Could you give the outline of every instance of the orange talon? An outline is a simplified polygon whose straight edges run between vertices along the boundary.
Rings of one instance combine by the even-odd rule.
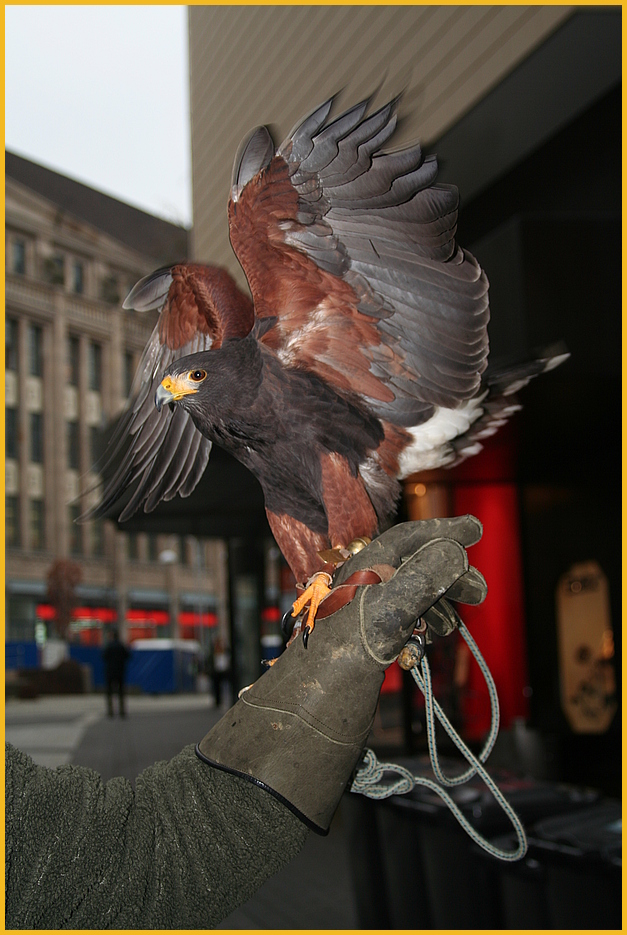
[[[292,616],[296,617],[309,601],[310,605],[304,629],[308,637],[314,629],[316,613],[321,602],[331,590],[332,577],[325,572],[317,572],[310,580],[306,589],[297,600],[293,603]]]

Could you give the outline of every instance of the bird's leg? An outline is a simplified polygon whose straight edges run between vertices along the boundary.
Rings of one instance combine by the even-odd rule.
[[[305,590],[298,599],[294,602],[292,610],[292,616],[296,618],[309,601],[309,609],[303,632],[303,642],[306,647],[308,639],[315,626],[315,617],[319,606],[322,601],[331,590],[332,578],[330,574],[324,571],[316,572],[309,580]]]
[[[295,630],[288,641],[288,646],[296,637],[298,632],[302,632],[303,642],[306,648],[310,636],[315,626],[315,618],[321,603],[331,591],[334,575],[337,568],[372,541],[365,536],[351,541],[347,547],[337,545],[332,549],[318,552],[318,557],[323,561],[323,569],[313,574],[308,581],[304,591],[293,604],[291,612],[291,617],[296,619],[309,602],[309,607],[306,619],[301,631]],[[288,615],[285,613],[284,622]]]

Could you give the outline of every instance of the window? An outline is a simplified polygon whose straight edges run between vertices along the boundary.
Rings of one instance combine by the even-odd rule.
[[[35,625],[36,605],[42,599],[28,596],[9,595],[7,600],[8,610],[6,625],[6,639],[20,641],[31,642],[35,641]]]
[[[43,336],[42,327],[35,325],[28,325],[28,344],[29,366],[29,374],[40,378],[43,374]]]
[[[54,285],[63,285],[65,280],[65,260],[62,253],[56,253],[44,260],[44,278],[50,283]]]
[[[89,426],[89,433],[90,455],[90,466],[93,470],[101,456],[101,430],[96,426]]]
[[[33,550],[42,550],[44,547],[44,505],[42,500],[30,500],[30,545]]]
[[[93,555],[100,556],[104,554],[104,527],[102,519],[97,519],[92,521],[91,526],[91,551]]]
[[[6,496],[5,503],[6,545],[10,547],[18,547],[20,543],[19,528],[19,501],[17,496]]]
[[[186,539],[183,535],[182,537],[181,535],[179,545],[179,552],[181,559],[181,563],[186,565],[190,564],[190,549],[188,549]]]
[[[92,342],[88,344],[88,386],[90,390],[100,392],[101,388],[102,368],[102,349],[100,345]]]
[[[42,413],[30,413],[30,461],[34,463],[43,463],[43,418]]]
[[[109,276],[101,281],[101,296],[102,300],[111,304],[117,304],[120,300],[120,291],[118,282],[115,276]]]
[[[5,413],[5,427],[6,449],[6,458],[17,459],[18,455],[17,428],[17,410],[14,408],[6,408]]]
[[[17,320],[8,317],[6,321],[5,346],[5,369],[13,371],[17,371],[18,367],[18,324]]]
[[[198,568],[207,568],[207,543],[205,539],[196,539],[195,546],[195,560]]]
[[[124,389],[125,397],[129,398],[131,391],[134,373],[134,358],[132,352],[126,351],[124,355]]]
[[[79,360],[80,348],[79,339],[74,336],[68,336],[66,352],[67,354],[66,369],[66,378],[69,385],[78,387],[79,383]]]
[[[139,552],[138,533],[127,533],[127,552],[129,560],[136,561],[139,559]]]
[[[149,534],[147,538],[148,552],[148,561],[152,562],[156,562],[158,558],[157,536],[154,534]]]
[[[12,272],[21,275],[25,275],[26,269],[26,245],[23,239],[16,239],[12,241],[11,262],[11,266]]]
[[[84,263],[78,260],[74,260],[72,264],[72,290],[76,293],[81,295],[84,291]]]
[[[203,552],[202,543],[203,542],[194,536],[192,537],[187,537],[187,563],[196,568],[202,568],[202,556]]]
[[[80,555],[82,550],[81,531],[81,527],[76,523],[80,514],[80,504],[71,504],[68,509],[69,511],[69,549],[71,555]]]
[[[80,470],[80,452],[79,429],[79,423],[75,421],[67,422],[67,443],[68,465],[69,469]]]

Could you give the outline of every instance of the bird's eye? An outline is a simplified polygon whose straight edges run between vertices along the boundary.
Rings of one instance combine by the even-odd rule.
[[[196,382],[201,382],[205,379],[207,375],[206,371],[202,370],[196,370],[190,372],[188,376],[191,381]]]

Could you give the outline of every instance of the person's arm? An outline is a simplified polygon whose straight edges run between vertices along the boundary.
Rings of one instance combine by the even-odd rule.
[[[299,852],[309,832],[303,823],[265,791],[239,778],[207,767],[196,756],[192,745],[171,760],[156,764],[137,776],[135,792],[129,782],[119,777],[104,784],[95,771],[71,765],[52,770],[35,765],[26,754],[6,745],[6,928],[50,929],[213,928]]]
[[[275,663],[194,748],[188,747],[170,761],[153,765],[136,779],[136,791],[121,777],[104,784],[94,771],[71,766],[48,771],[13,748],[7,747],[6,894],[6,928],[204,928],[215,926],[294,856],[305,842],[308,826],[324,834],[367,740],[386,667],[396,658],[412,632],[417,618],[440,606],[448,623],[455,625],[455,612],[441,600],[442,596],[475,604],[485,597],[485,581],[469,566],[464,547],[478,541],[482,526],[471,517],[402,524],[390,530],[345,564],[331,595],[333,611],[318,621],[306,647],[296,639]]]

